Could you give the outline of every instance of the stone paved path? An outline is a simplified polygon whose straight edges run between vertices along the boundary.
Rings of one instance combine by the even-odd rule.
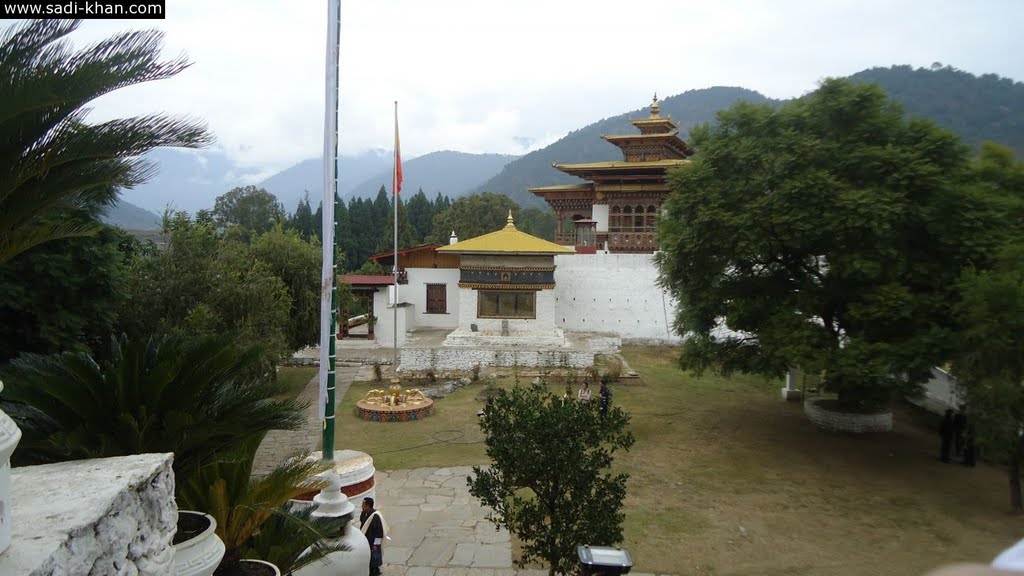
[[[472,472],[470,467],[425,468],[377,473],[376,499],[389,524],[392,540],[385,550],[386,575],[437,576],[472,573],[484,576],[484,572],[466,569],[487,569],[486,576],[513,576],[510,537],[507,530],[498,530],[485,518],[486,512],[468,492],[466,477]]]

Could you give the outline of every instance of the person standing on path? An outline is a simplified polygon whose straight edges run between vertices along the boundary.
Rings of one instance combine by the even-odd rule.
[[[374,510],[374,500],[367,496],[363,501],[360,516],[361,530],[367,539],[371,551],[369,569],[369,576],[380,576],[382,563],[382,545],[386,536],[383,519],[379,511]]]
[[[600,413],[602,418],[606,415],[610,406],[611,393],[606,383],[602,380],[599,392],[600,400]]]
[[[940,460],[946,463],[950,463],[950,453],[954,432],[953,409],[947,409],[940,425],[939,433],[941,442],[940,445]]]

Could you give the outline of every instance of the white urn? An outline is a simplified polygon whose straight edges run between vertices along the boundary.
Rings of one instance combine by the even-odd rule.
[[[340,538],[332,539],[332,543],[343,542],[350,550],[345,552],[335,552],[328,555],[321,561],[312,563],[295,572],[295,576],[367,576],[369,572],[370,549],[366,538],[356,526],[354,521],[350,520]],[[330,483],[313,499],[317,508],[312,516],[316,517],[354,518],[355,507],[341,490],[342,480],[336,472],[328,471],[322,475]]]
[[[10,498],[11,486],[11,472],[10,459],[22,436],[21,432],[12,419],[0,409],[0,554],[7,550],[11,543],[12,535],[12,515],[11,511],[12,503]],[[0,393],[3,389],[3,385],[0,381]]]
[[[190,527],[198,526],[195,534],[190,534],[190,538],[175,544],[174,565],[171,572],[172,576],[211,576],[219,565],[225,553],[225,545],[216,533],[217,524],[215,519],[210,515],[199,512],[179,510],[179,532],[186,524]]]

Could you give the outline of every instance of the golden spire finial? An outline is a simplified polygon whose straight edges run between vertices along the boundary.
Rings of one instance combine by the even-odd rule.
[[[506,228],[515,228],[514,223],[512,212],[510,208],[508,215]]]
[[[660,108],[656,92],[655,91],[653,98],[651,106],[651,111],[650,118],[656,118],[660,117]]]

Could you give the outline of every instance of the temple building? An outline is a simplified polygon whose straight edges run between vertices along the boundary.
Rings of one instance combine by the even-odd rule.
[[[563,331],[556,326],[554,260],[555,255],[572,255],[574,250],[520,231],[516,227],[510,210],[504,229],[438,248],[437,254],[456,254],[460,256],[458,285],[459,295],[458,328],[446,336],[445,345],[473,345],[496,344],[510,346],[516,345],[561,346],[565,343]]]
[[[426,244],[397,251],[376,254],[369,258],[387,269],[397,265],[398,283],[390,276],[339,276],[338,281],[349,284],[353,293],[366,301],[368,328],[350,334],[345,326],[338,333],[347,345],[360,346],[350,339],[366,338],[381,347],[397,346],[400,370],[470,369],[474,366],[540,366],[585,367],[593,364],[595,354],[615,353],[623,343],[678,343],[681,337],[673,325],[677,304],[659,282],[655,224],[669,192],[666,180],[668,170],[686,164],[695,151],[678,137],[678,126],[669,118],[662,118],[656,96],[648,118],[632,121],[641,134],[602,137],[622,149],[623,161],[555,165],[559,170],[589,180],[581,184],[530,189],[553,207],[560,223],[554,243],[517,230],[511,211],[503,229],[460,241],[453,230],[448,245]]]
[[[557,222],[556,243],[575,246],[578,253],[594,253],[601,250],[613,253],[654,253],[657,249],[655,234],[657,217],[670,191],[666,181],[668,170],[685,164],[695,151],[678,136],[678,126],[670,117],[662,118],[656,94],[647,118],[631,121],[641,134],[601,136],[622,150],[624,160],[576,164],[553,164],[556,169],[583,179],[586,183],[532,188],[530,192],[543,198],[555,210]]]

